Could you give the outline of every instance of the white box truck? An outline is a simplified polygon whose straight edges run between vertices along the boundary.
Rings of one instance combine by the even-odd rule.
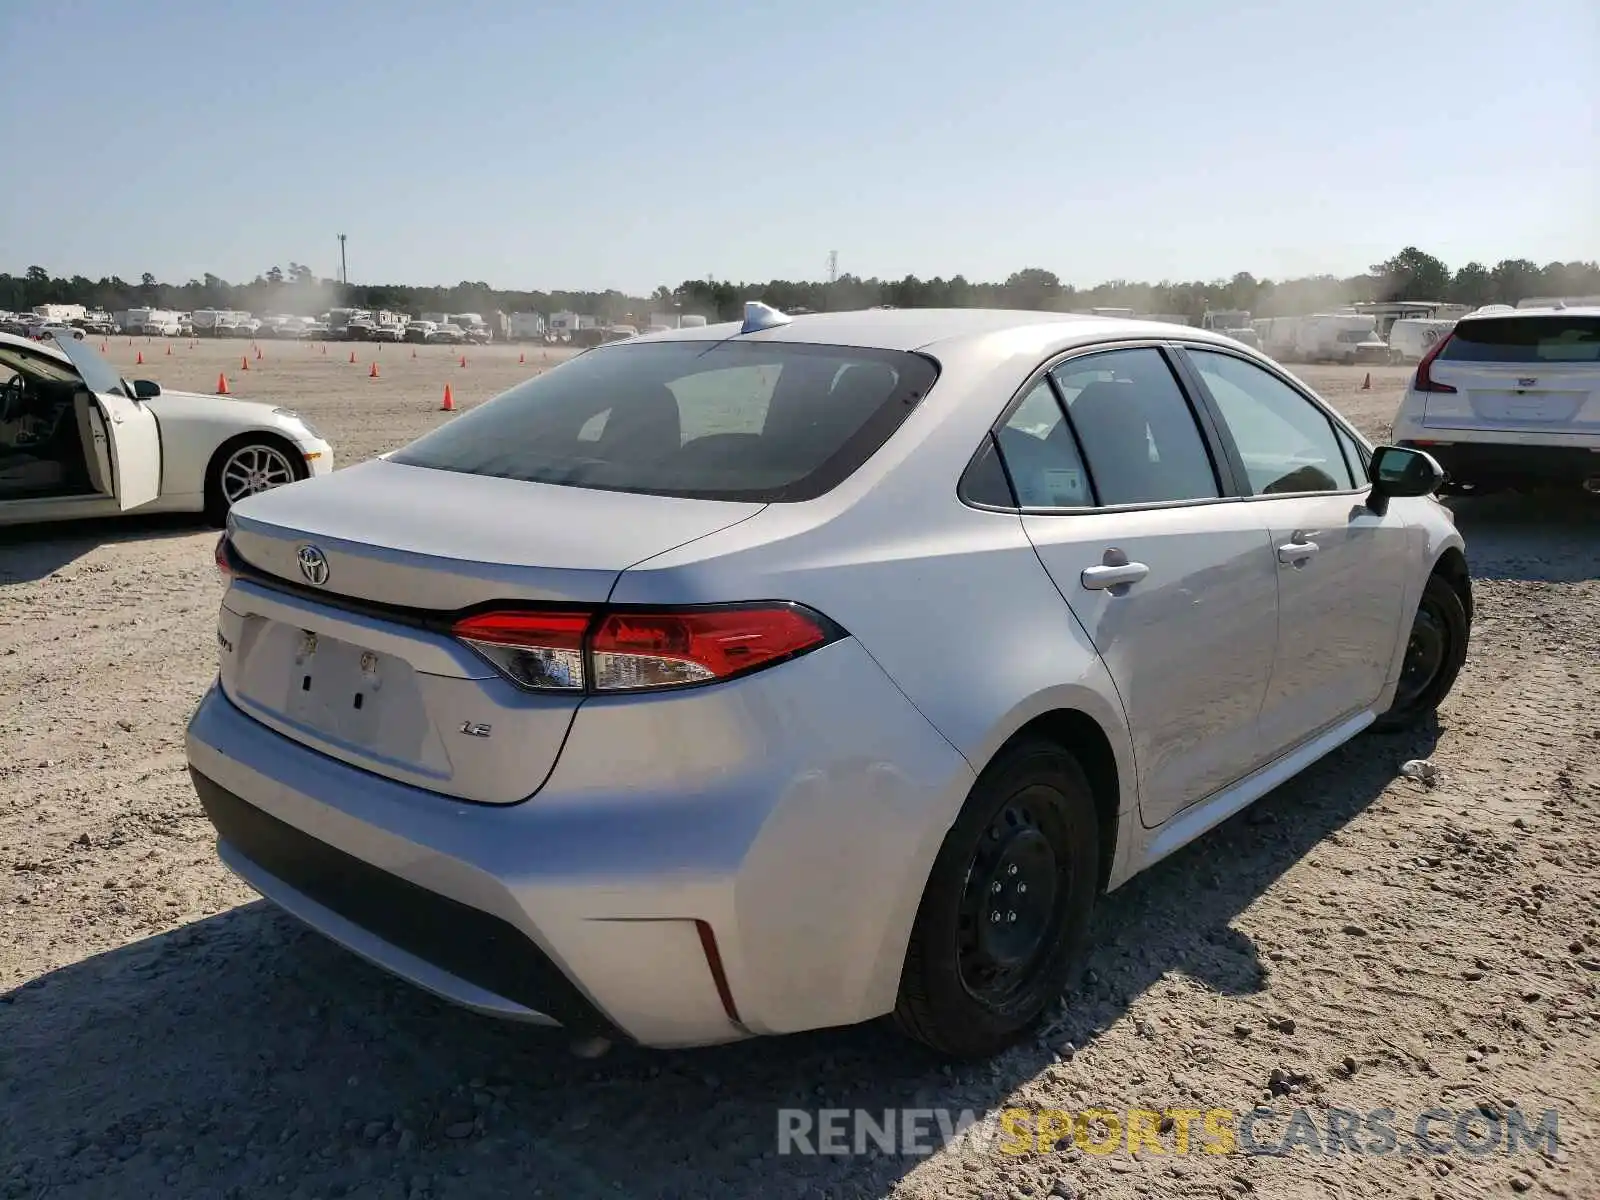
[[[1377,333],[1375,317],[1369,314],[1349,313],[1311,314],[1299,320],[1295,340],[1295,357],[1307,363],[1330,362],[1349,365],[1361,362],[1382,363],[1388,360],[1388,346]]]
[[[1390,328],[1388,341],[1390,360],[1394,362],[1417,362],[1444,336],[1454,327],[1455,322],[1451,320],[1416,318],[1401,318],[1394,321]]]
[[[513,341],[522,341],[541,340],[546,334],[546,321],[544,315],[536,312],[512,312],[507,315],[507,337]]]

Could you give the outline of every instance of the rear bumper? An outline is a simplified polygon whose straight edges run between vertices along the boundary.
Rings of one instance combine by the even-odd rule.
[[[263,895],[361,956],[441,996],[479,1011],[662,1046],[698,1045],[868,1020],[892,1009],[909,932],[932,859],[973,778],[969,767],[849,639],[790,663],[726,685],[579,713],[551,778],[533,799],[516,805],[473,805],[373,775],[306,748],[246,716],[214,686],[192,719],[186,736],[190,767],[226,864]]]
[[[618,1032],[537,946],[508,923],[380,869],[315,838],[259,809],[191,767],[191,777],[205,813],[218,832],[220,856],[230,869],[270,899],[355,952],[417,979],[426,986],[482,1011],[498,1015],[559,1024],[586,1034],[614,1037]]]
[[[1449,440],[1448,433],[1440,439],[1403,439],[1399,445],[1421,449],[1435,458],[1449,475],[1451,484],[1483,487],[1525,485],[1529,484],[1547,487],[1577,487],[1592,479],[1600,479],[1600,448]]]

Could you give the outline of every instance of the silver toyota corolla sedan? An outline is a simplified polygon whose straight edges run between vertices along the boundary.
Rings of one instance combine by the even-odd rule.
[[[1425,720],[1449,691],[1467,652],[1472,603],[1462,538],[1433,494],[1443,476],[1425,452],[1370,445],[1302,383],[1238,341],[1187,327],[1033,312],[894,310],[789,317],[755,304],[743,323],[675,330],[599,347],[515,388],[388,456],[240,502],[217,552],[228,585],[218,623],[221,673],[188,727],[188,763],[226,864],[258,891],[352,951],[439,995],[486,1013],[564,1026],[577,1038],[684,1047],[859,1022],[886,1014],[944,1055],[985,1057],[1019,1038],[1067,985],[1099,898],[1364,730]]]

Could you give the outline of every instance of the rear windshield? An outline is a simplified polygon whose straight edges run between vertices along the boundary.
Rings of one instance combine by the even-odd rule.
[[[933,384],[938,372],[931,359],[905,352],[789,343],[673,341],[614,345],[592,350],[477,407],[392,455],[390,462],[535,482],[671,496],[763,502],[796,501],[818,497],[847,477],[884,443]]]
[[[1488,363],[1561,362],[1600,362],[1600,315],[1573,315],[1504,317],[1460,321],[1440,357],[1445,360]]]

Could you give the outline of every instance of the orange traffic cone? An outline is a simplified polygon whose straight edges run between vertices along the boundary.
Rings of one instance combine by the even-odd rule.
[[[524,364],[526,360],[525,357],[525,353],[519,353],[519,364]]]
[[[259,361],[263,359],[263,354],[258,345],[255,349],[255,358]]]
[[[1371,376],[1369,371],[1365,376],[1365,377],[1360,390],[1365,391],[1371,391]]]
[[[459,366],[464,369],[467,365],[467,360],[465,355],[462,355],[459,360]]]
[[[143,361],[142,351],[136,352],[136,365],[143,365],[144,359]]]
[[[411,358],[415,359],[418,356],[414,347],[411,352]]]
[[[241,371],[248,372],[250,368],[248,364],[249,361],[247,356],[241,356]]]
[[[451,388],[448,382],[445,387],[440,411],[455,411],[455,405]]]
[[[375,361],[371,365],[369,373],[369,378],[375,379],[379,378],[379,371],[378,366]]]
[[[166,355],[170,357],[172,353],[170,343],[166,347]]]
[[[219,373],[216,394],[221,395],[229,395],[230,393],[225,374]]]
[[[355,353],[353,349],[350,353],[348,361],[353,364],[357,361]]]
[[[107,346],[105,342],[101,342],[100,351],[103,354],[107,352]]]

